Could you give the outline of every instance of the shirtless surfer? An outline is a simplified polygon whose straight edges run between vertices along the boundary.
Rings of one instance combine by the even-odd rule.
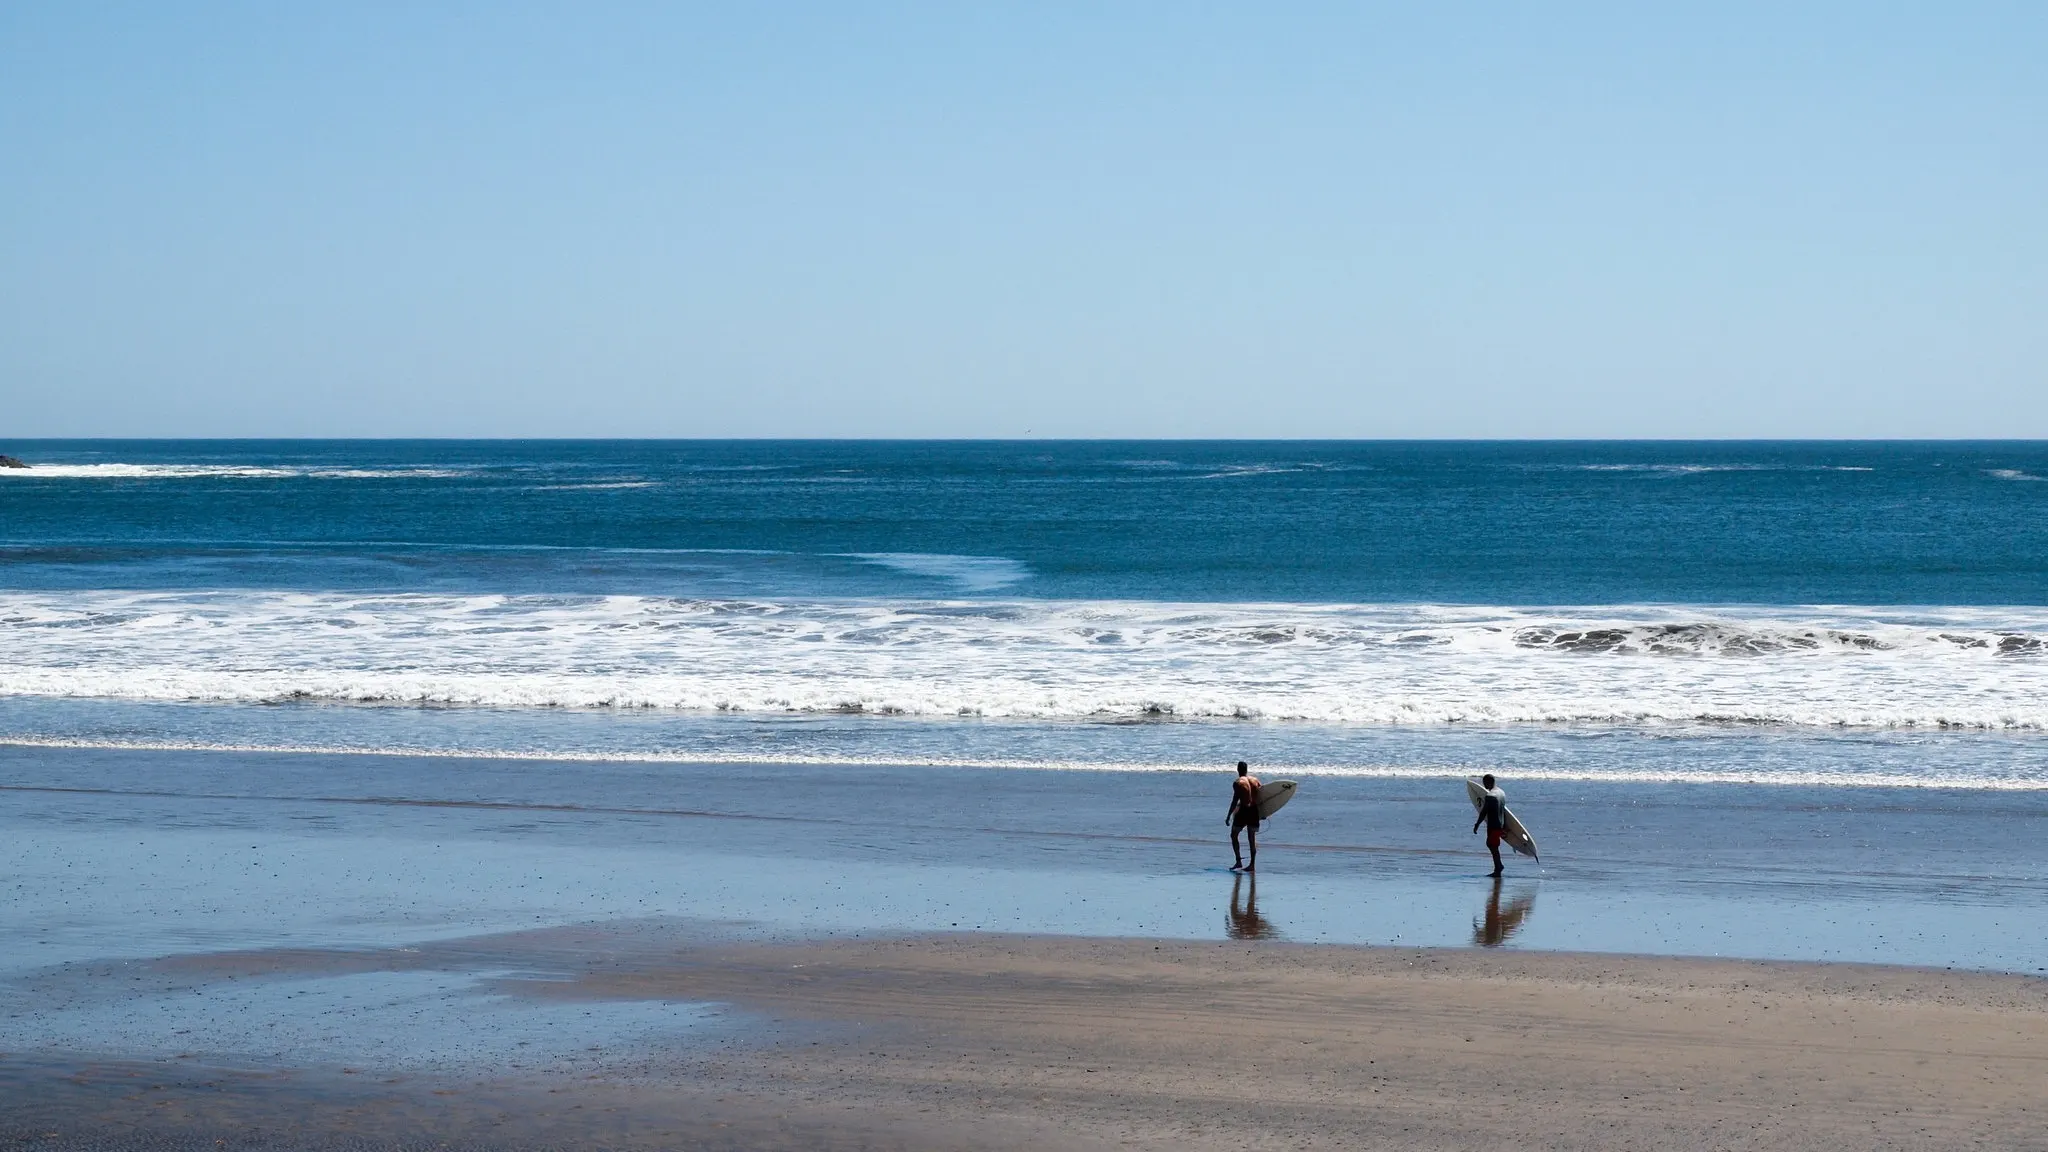
[[[1238,778],[1233,782],[1233,792],[1226,818],[1231,830],[1231,841],[1235,863],[1232,870],[1255,871],[1256,857],[1256,834],[1259,821],[1258,810],[1262,786],[1258,778],[1250,775],[1248,764],[1240,760],[1237,765]],[[1239,835],[1242,830],[1250,843],[1250,862],[1248,865],[1239,849]]]
[[[1486,842],[1494,863],[1494,869],[1491,876],[1498,877],[1504,874],[1504,866],[1500,851],[1505,825],[1505,801],[1504,792],[1496,786],[1495,777],[1490,773],[1482,776],[1481,781],[1484,791],[1478,816],[1472,830],[1475,835],[1483,823],[1487,829]]]

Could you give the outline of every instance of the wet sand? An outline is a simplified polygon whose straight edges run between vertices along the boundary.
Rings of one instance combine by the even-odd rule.
[[[1458,781],[1314,780],[1263,839],[1258,883],[1230,874],[1220,818],[1227,779],[1164,774],[560,764],[412,758],[0,749],[0,1148],[700,1148],[2020,1148],[2047,1149],[2048,989],[2037,923],[2048,879],[2034,850],[2048,813],[2026,799],[1927,790],[1517,786],[1545,836],[1545,861],[1490,884]],[[915,786],[926,811],[912,826],[876,826],[877,805]],[[1681,816],[1699,841],[1675,854],[1668,831]],[[1807,963],[1836,958],[1933,967]]]
[[[450,758],[18,748],[0,744],[0,877],[7,877],[13,939],[0,942],[0,976],[68,961],[283,943],[364,947],[620,917],[665,916],[750,923],[763,933],[807,936],[969,930],[1049,935],[1210,938],[1240,933],[1239,895],[1222,818],[1231,774],[804,765],[577,763]],[[1257,910],[1267,932],[1295,942],[1427,946],[1492,944],[1524,949],[1952,966],[2034,973],[2048,967],[2037,925],[2048,898],[2048,806],[2036,795],[1927,790],[1511,782],[1510,796],[1545,848],[1541,865],[1517,857],[1499,893],[1459,777],[1429,780],[1304,778],[1300,797],[1262,831]],[[918,797],[914,820],[878,822],[905,794]]]
[[[693,1148],[1423,1148],[1692,1149],[2048,1148],[2048,981],[2020,976],[1880,967],[1454,950],[967,934],[842,941],[718,942],[652,922],[544,930],[388,950],[287,949],[184,955],[46,975],[40,996],[200,994],[209,986],[421,970],[485,972],[495,994],[538,1007],[714,1003],[730,1029],[588,1058],[564,1053],[515,1073],[425,1074],[377,1068],[256,1067],[194,1057],[143,1062],[12,1056],[0,1061],[0,1136],[19,1147],[210,1147],[587,1146]]]

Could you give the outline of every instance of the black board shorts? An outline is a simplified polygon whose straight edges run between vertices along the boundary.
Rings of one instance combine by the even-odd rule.
[[[1255,811],[1240,811],[1234,817],[1232,826],[1234,830],[1249,828],[1255,830],[1260,821]]]

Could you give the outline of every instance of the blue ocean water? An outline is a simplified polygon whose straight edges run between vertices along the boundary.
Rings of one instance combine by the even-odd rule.
[[[0,736],[28,742],[436,751],[505,755],[1181,767],[1246,755],[1316,771],[1429,774],[1483,765],[1536,774],[2048,788],[2048,443],[314,442],[25,441],[0,446],[32,467],[0,471]]]
[[[2048,605],[2048,444],[885,442],[62,442],[14,444],[37,468],[4,475],[0,511],[7,588],[274,588],[753,595],[974,595],[1166,601],[1580,605],[1627,603],[1941,605]]]

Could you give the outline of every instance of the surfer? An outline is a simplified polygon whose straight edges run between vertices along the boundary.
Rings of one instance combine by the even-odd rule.
[[[1479,814],[1472,830],[1475,835],[1483,823],[1487,829],[1486,842],[1494,863],[1493,876],[1498,877],[1504,874],[1504,866],[1500,851],[1505,825],[1506,810],[1504,792],[1497,787],[1495,777],[1489,772],[1480,779],[1484,790],[1479,807]]]
[[[1248,762],[1240,761],[1237,765],[1238,778],[1233,782],[1232,797],[1226,819],[1230,826],[1233,855],[1236,860],[1232,870],[1254,871],[1256,862],[1256,834],[1259,821],[1258,808],[1261,797],[1261,782],[1249,773]],[[1239,832],[1244,833],[1250,844],[1250,861],[1248,865],[1239,847]]]

